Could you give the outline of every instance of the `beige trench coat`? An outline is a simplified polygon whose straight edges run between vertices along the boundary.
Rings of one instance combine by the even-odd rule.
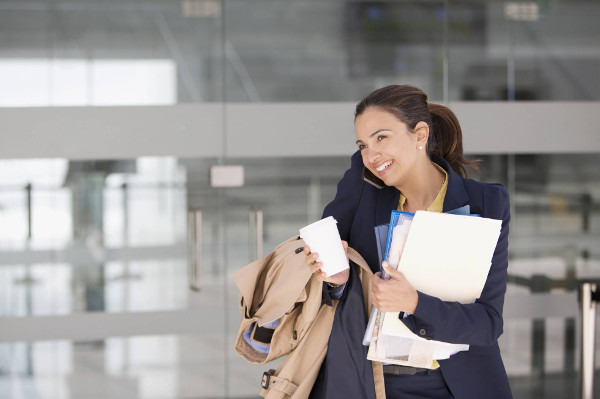
[[[273,252],[262,258],[245,266],[234,274],[234,280],[240,291],[240,300],[239,307],[242,319],[234,346],[236,351],[247,361],[254,364],[263,364],[287,355],[277,370],[271,370],[263,375],[261,396],[270,399],[291,398],[295,399],[308,398],[327,351],[328,342],[338,301],[334,300],[332,307],[322,303],[322,283],[310,271],[302,251],[305,242],[296,236],[278,245]],[[281,318],[272,335],[269,354],[265,354],[252,348],[241,335],[255,322],[260,326]],[[364,294],[366,314],[371,310],[370,292],[372,272],[362,257],[354,249],[348,248],[348,255],[351,261],[360,266],[359,272]],[[377,399],[385,398],[382,363],[372,362]]]

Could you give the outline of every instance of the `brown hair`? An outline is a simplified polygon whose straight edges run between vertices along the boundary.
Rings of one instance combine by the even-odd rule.
[[[409,85],[391,85],[373,91],[357,104],[355,111],[355,119],[370,107],[382,109],[389,112],[405,124],[413,132],[418,122],[422,121],[428,124],[430,131],[427,147],[427,155],[434,154],[446,160],[457,173],[463,177],[467,177],[466,166],[477,170],[477,160],[466,160],[463,155],[462,136],[462,130],[456,116],[449,108],[439,104],[428,104],[426,93],[420,89]]]

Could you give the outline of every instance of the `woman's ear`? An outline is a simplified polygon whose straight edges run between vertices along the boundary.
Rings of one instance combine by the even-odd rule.
[[[427,123],[422,121],[421,121],[416,124],[414,131],[415,136],[416,134],[417,146],[418,149],[421,145],[425,149],[427,144],[429,133],[429,127]]]

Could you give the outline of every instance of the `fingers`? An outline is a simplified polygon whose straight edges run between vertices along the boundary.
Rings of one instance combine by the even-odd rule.
[[[303,250],[303,252],[305,256],[305,263],[310,266],[311,266],[317,262],[318,258],[318,253],[311,253],[309,246],[305,246]]]
[[[348,278],[349,272],[340,272],[333,276],[327,276],[325,272],[322,271],[323,263],[319,261],[319,253],[312,253],[308,245],[303,248],[303,252],[305,256],[305,263],[309,266],[312,273],[321,281],[328,281],[332,282],[336,284],[342,284],[346,282]],[[342,241],[343,246],[346,251],[348,247],[347,241]]]
[[[407,280],[403,273],[389,266],[385,261],[382,265],[391,278],[389,279],[382,279],[380,273],[375,274],[371,281],[371,299],[374,305],[382,312],[395,311],[404,311],[410,313],[414,313],[418,303],[418,293]]]
[[[348,251],[348,245],[347,241],[343,240],[341,241],[342,243],[343,249],[345,253],[347,260],[349,260]]]
[[[309,246],[305,246],[303,250],[305,257],[305,263],[310,267],[311,273],[315,274],[319,280],[323,281],[327,277],[325,273],[320,270],[323,266],[322,262],[318,262],[318,253],[311,253]]]
[[[385,281],[381,279],[381,272],[376,272],[378,273],[374,274],[371,282],[372,284],[371,290],[372,290],[374,294],[378,294],[381,290],[382,289],[381,284]]]
[[[324,274],[321,270],[322,266],[323,266],[322,262],[314,262],[314,263],[310,265],[311,272],[314,273],[320,272]]]
[[[384,281],[377,277],[378,278],[373,278],[372,283],[371,296],[371,300],[374,306],[375,306],[381,311],[383,311],[382,307],[381,309],[382,303],[382,294],[381,290],[377,287],[376,286],[376,280],[382,281]]]
[[[403,279],[405,278],[403,273],[392,267],[390,267],[388,263],[384,261],[383,263],[382,261],[382,266],[387,274],[393,279]]]
[[[305,255],[306,256],[310,254],[311,253],[310,248],[308,245],[305,245],[303,248],[303,252]]]
[[[382,293],[383,293],[383,289],[382,284],[386,282],[381,277],[381,272],[376,272],[371,281],[372,285],[371,286],[371,295],[373,303],[379,310],[381,310],[380,306],[381,306],[380,302]]]
[[[323,272],[319,270],[313,272],[317,278],[318,280],[323,281],[327,278],[326,274]]]

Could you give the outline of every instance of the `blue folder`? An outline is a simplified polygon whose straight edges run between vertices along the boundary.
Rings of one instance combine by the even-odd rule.
[[[383,260],[387,260],[387,253],[391,244],[390,230],[390,226],[395,226],[398,220],[398,216],[403,212],[397,211],[392,211],[390,222],[389,224],[380,225],[375,227],[375,233],[377,246],[378,256],[379,263],[380,267]],[[480,216],[478,215],[470,215],[470,205],[466,205],[462,207],[448,212],[446,212],[452,214],[463,215]]]

